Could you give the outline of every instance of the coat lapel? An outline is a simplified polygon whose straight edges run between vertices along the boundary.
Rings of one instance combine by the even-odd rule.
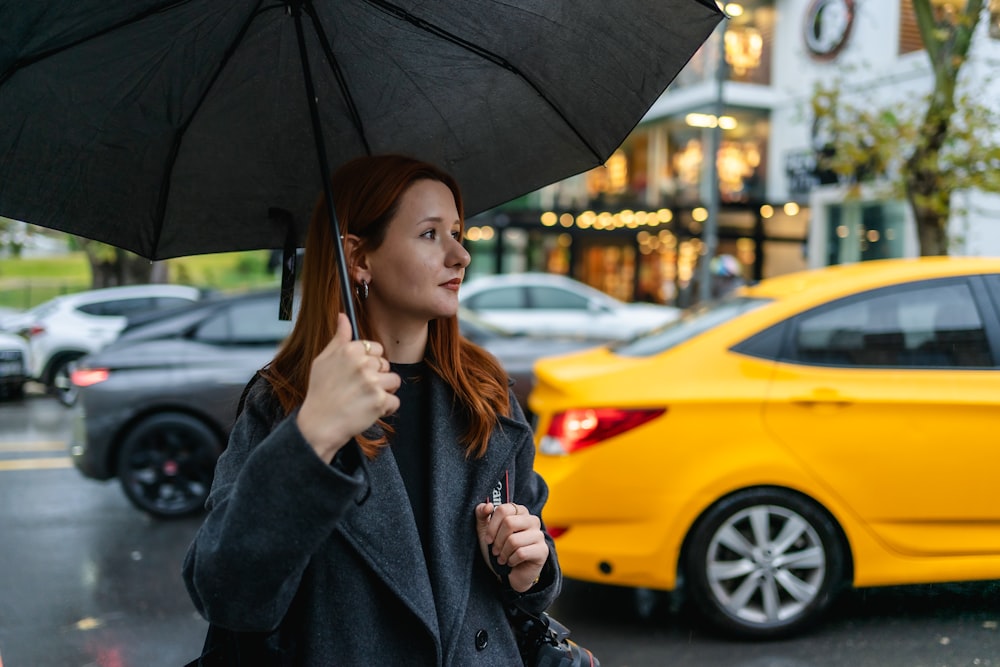
[[[455,645],[451,638],[460,628],[468,603],[474,559],[481,558],[476,531],[474,510],[477,504],[486,501],[491,490],[507,467],[513,467],[514,446],[526,435],[527,426],[506,419],[493,431],[486,454],[480,459],[467,458],[460,439],[468,421],[453,400],[453,393],[446,383],[435,375],[431,384],[432,392],[431,502],[434,509],[430,517],[430,537],[433,541],[429,564],[444,646]]]
[[[371,492],[369,498],[347,516],[340,530],[399,598],[421,618],[442,646],[455,645],[451,638],[459,629],[467,607],[475,558],[481,558],[475,528],[474,506],[485,501],[505,470],[513,471],[515,446],[531,433],[526,425],[503,418],[492,434],[486,454],[481,459],[467,459],[460,440],[466,426],[466,418],[454,401],[450,387],[435,374],[431,373],[431,462],[429,539],[433,541],[428,550],[430,563],[426,561],[406,491],[391,451],[387,448],[368,464]],[[399,520],[386,520],[397,515]]]
[[[425,623],[433,636],[440,637],[434,598],[427,567],[416,524],[404,485],[391,450],[386,447],[375,459],[367,462],[370,481],[370,496],[348,514],[340,528],[343,535],[363,556],[392,591]],[[399,517],[395,521],[388,517]]]

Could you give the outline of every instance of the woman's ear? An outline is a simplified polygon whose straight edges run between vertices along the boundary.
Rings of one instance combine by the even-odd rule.
[[[367,260],[367,255],[362,251],[360,239],[357,235],[349,234],[345,237],[344,246],[344,250],[351,280],[356,284],[363,282],[371,283],[371,275]]]

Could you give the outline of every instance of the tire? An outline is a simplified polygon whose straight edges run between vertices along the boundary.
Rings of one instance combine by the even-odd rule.
[[[24,383],[10,383],[8,384],[0,384],[0,400],[18,401],[24,399]]]
[[[85,354],[81,353],[67,353],[59,356],[51,363],[48,375],[48,391],[53,395],[65,406],[70,407],[74,405],[78,397],[79,390],[71,381],[71,376],[76,367],[77,361]]]
[[[847,550],[840,529],[829,515],[815,503],[801,495],[784,489],[768,487],[743,490],[723,499],[708,509],[691,532],[684,554],[683,565],[690,599],[704,619],[727,636],[746,639],[775,639],[794,635],[813,625],[822,617],[844,585],[847,569]]]
[[[125,495],[138,508],[158,518],[172,518],[196,514],[202,512],[212,483],[216,462],[221,450],[219,438],[206,424],[194,417],[180,413],[164,413],[151,416],[136,424],[127,434],[118,453],[117,474]]]

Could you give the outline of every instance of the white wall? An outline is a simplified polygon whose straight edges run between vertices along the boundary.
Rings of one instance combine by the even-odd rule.
[[[928,59],[924,51],[898,56],[898,0],[855,0],[856,13],[851,33],[846,45],[834,60],[824,61],[815,59],[806,48],[803,31],[810,0],[776,0],[779,22],[776,31],[772,79],[776,101],[772,114],[768,184],[768,199],[778,202],[789,197],[784,160],[789,153],[810,148],[811,117],[809,102],[815,83],[830,84],[839,79],[855,104],[871,102],[881,107],[896,105],[902,110],[921,100],[929,91],[932,83]],[[952,254],[1000,255],[1000,197],[979,193],[956,193],[956,213],[952,221]],[[962,92],[978,94],[981,102],[1000,108],[1000,41],[988,38],[986,25],[983,20],[971,51],[971,58],[963,70]],[[827,192],[812,198],[817,205],[833,196]],[[822,212],[813,209],[814,223],[822,221]]]

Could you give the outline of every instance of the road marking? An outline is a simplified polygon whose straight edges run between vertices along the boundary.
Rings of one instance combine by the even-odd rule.
[[[64,441],[28,441],[20,442],[16,441],[14,442],[0,442],[0,452],[23,452],[46,451],[65,451],[68,444]]]
[[[0,461],[0,471],[15,471],[69,468],[73,466],[72,461],[69,457],[55,457],[53,458],[17,459]]]

